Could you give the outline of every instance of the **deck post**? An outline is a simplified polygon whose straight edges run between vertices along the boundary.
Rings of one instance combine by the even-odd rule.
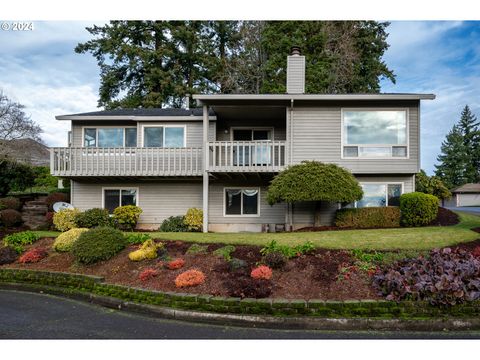
[[[209,122],[208,106],[203,104],[203,160],[204,158],[203,165],[203,231],[204,233],[208,232],[208,207],[209,187],[209,183],[208,164],[209,156],[207,144],[208,140]]]

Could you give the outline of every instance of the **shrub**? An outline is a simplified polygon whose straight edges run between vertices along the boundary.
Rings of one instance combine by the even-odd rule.
[[[241,259],[236,258],[232,257],[228,262],[228,266],[229,264],[230,271],[236,271],[240,270],[248,268],[247,267],[247,262]]]
[[[67,252],[71,250],[73,244],[79,239],[80,235],[89,230],[86,228],[74,228],[60,234],[55,240],[53,244],[53,249],[58,252]]]
[[[298,246],[291,247],[287,245],[281,245],[276,242],[276,240],[273,240],[260,250],[260,253],[264,256],[272,252],[280,252],[288,259],[305,254],[311,253],[315,250],[315,246],[312,242],[308,241],[301,245],[296,245]]]
[[[121,206],[116,208],[113,213],[115,221],[118,225],[120,229],[127,230],[132,230],[136,227],[139,217],[142,212],[142,210],[140,207],[132,205],[127,205],[125,206]]]
[[[5,227],[9,227],[16,226],[21,224],[23,220],[20,212],[16,210],[10,209],[0,210],[0,223],[4,225]]]
[[[178,258],[168,262],[166,266],[167,266],[168,269],[173,270],[179,269],[183,267],[185,263],[185,260],[181,259],[182,258]]]
[[[5,246],[9,246],[15,249],[17,253],[22,253],[24,250],[23,246],[32,244],[39,239],[38,235],[31,231],[23,231],[25,232],[20,232],[12,234],[6,236],[3,240]]]
[[[18,256],[18,255],[17,251],[13,248],[9,246],[5,246],[0,248],[0,265],[9,264],[15,262]]]
[[[335,225],[341,228],[352,228],[356,229],[369,228],[391,228],[400,227],[400,209],[397,207],[366,207],[364,208],[348,208],[337,210],[336,214]]]
[[[157,256],[157,250],[163,248],[165,244],[161,243],[156,243],[151,239],[146,241],[141,245],[139,249],[132,252],[130,252],[128,256],[131,261],[139,261],[147,259],[155,259]]]
[[[25,189],[34,185],[34,179],[35,175],[30,165],[7,158],[3,156],[0,160],[0,196],[3,196],[7,194],[11,191],[21,191]]]
[[[256,280],[249,277],[245,277],[241,277],[227,280],[224,284],[227,290],[227,296],[233,297],[246,298],[264,298],[269,297],[272,293],[272,286],[271,281],[267,280]]]
[[[203,212],[201,209],[195,208],[192,208],[188,209],[186,214],[184,217],[184,223],[187,227],[189,231],[202,231],[203,221]]]
[[[77,209],[65,209],[58,212],[53,215],[53,222],[57,230],[64,232],[77,227],[75,220],[76,216],[81,212]]]
[[[150,268],[149,268],[147,269],[146,269],[140,273],[139,278],[142,282],[145,282],[149,280],[158,275],[158,271],[154,269]]]
[[[436,217],[438,212],[438,198],[434,196],[418,192],[402,194],[400,198],[401,222],[403,226],[421,226],[426,225],[433,221]]]
[[[259,279],[270,280],[272,276],[272,271],[268,266],[262,265],[257,267],[252,270],[250,276],[254,279]]]
[[[47,250],[43,248],[36,248],[30,250],[25,253],[19,258],[19,262],[22,263],[34,263],[38,262],[44,258],[48,255]]]
[[[230,261],[231,259],[231,254],[236,250],[235,246],[231,245],[226,245],[214,251],[213,252],[214,255],[219,257],[223,257],[226,261]]]
[[[54,210],[53,209],[53,204],[55,204],[57,202],[67,202],[69,201],[69,197],[67,194],[59,192],[55,192],[50,194],[45,198],[45,202],[46,202],[48,206],[50,211]]]
[[[6,197],[0,199],[0,206],[2,206],[4,210],[5,209],[11,209],[19,211],[20,210],[22,206],[21,202],[18,198],[12,197]]]
[[[286,258],[281,252],[277,251],[273,251],[265,255],[264,260],[265,264],[269,266],[270,268],[274,269],[278,269],[283,268],[286,264],[287,260]]]
[[[101,226],[108,226],[112,223],[107,209],[96,208],[92,208],[80,213],[76,214],[74,220],[76,225],[81,228],[91,228]]]
[[[103,260],[108,260],[122,250],[126,245],[125,237],[121,231],[110,227],[97,227],[81,234],[77,241],[73,243],[71,251],[77,261],[86,264],[94,263]]]
[[[193,244],[187,249],[186,254],[195,255],[207,254],[208,250],[208,245]]]
[[[440,250],[433,250],[428,258],[421,257],[399,261],[374,276],[373,284],[387,300],[425,300],[434,305],[450,305],[480,299],[480,260],[465,250],[445,248]]]
[[[180,288],[183,287],[197,286],[205,282],[205,276],[202,271],[197,270],[193,269],[184,272],[178,275],[175,280],[175,285]]]
[[[184,216],[170,216],[170,217],[164,220],[161,225],[159,229],[159,231],[164,232],[185,232],[189,231],[187,226],[184,222]]]
[[[125,234],[125,236],[127,244],[132,245],[141,244],[150,239],[151,239],[150,235],[143,233],[138,233],[130,232],[132,233]]]

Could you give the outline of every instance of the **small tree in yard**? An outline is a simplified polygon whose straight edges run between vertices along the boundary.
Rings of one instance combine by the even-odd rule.
[[[415,179],[415,191],[420,192],[427,194],[434,195],[441,200],[451,198],[451,193],[441,180],[436,176],[428,176],[424,170],[420,170],[420,172],[416,174]]]
[[[320,201],[348,203],[362,199],[363,192],[358,182],[352,174],[345,169],[333,164],[326,164],[315,161],[304,161],[300,164],[291,166],[279,174],[272,180],[267,193],[267,200],[270,205],[283,201],[289,204],[302,201],[316,201],[315,225],[319,225]]]

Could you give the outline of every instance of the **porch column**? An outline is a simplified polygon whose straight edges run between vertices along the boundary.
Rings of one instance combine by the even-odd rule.
[[[204,154],[203,161],[204,161],[203,168],[203,231],[204,233],[208,232],[208,207],[209,185],[208,162],[209,158],[208,148],[207,144],[208,140],[209,122],[208,106],[203,104],[203,156]]]

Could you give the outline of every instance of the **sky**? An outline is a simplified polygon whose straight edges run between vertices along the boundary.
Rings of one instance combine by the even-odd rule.
[[[395,21],[387,28],[389,48],[384,55],[384,60],[396,75],[396,85],[382,79],[382,92],[392,92],[433,93],[437,95],[436,100],[421,102],[421,165],[427,172],[432,175],[441,144],[447,133],[459,118],[461,110],[467,103],[480,118],[480,101],[476,91],[480,83],[480,22],[440,21]],[[94,58],[89,54],[76,54],[73,49],[79,43],[90,39],[90,34],[84,29],[94,23],[74,21],[70,22],[51,21],[34,23],[34,30],[19,32],[0,30],[0,87],[6,95],[26,106],[25,110],[43,129],[42,138],[48,146],[66,146],[69,122],[56,121],[54,116],[63,114],[96,111],[99,85],[99,69]]]

